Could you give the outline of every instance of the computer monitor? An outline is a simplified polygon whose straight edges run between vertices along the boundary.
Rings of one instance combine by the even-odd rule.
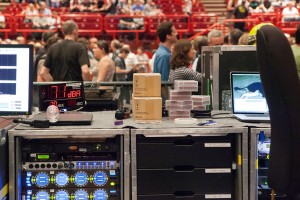
[[[15,115],[26,115],[31,114],[32,94],[32,87],[33,83],[32,79],[33,73],[33,45],[23,45],[1,44],[0,47],[0,116]]]

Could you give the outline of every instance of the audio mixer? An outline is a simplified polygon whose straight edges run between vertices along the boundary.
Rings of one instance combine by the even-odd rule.
[[[120,137],[107,138],[98,142],[77,140],[69,141],[64,141],[61,139],[36,139],[23,141],[22,150],[22,173],[21,177],[22,189],[22,200],[117,200],[121,199],[122,186],[122,170],[120,159]]]

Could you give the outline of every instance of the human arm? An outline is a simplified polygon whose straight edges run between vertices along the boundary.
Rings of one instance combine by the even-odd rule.
[[[50,69],[44,66],[42,66],[42,67],[39,74],[37,75],[41,76],[38,78],[40,78],[46,82],[50,82],[53,81],[53,78],[50,73]]]
[[[203,76],[202,74],[198,72],[193,70],[193,69],[186,68],[184,71],[184,74],[185,80],[190,80],[201,81],[201,80]]]
[[[83,80],[86,81],[90,81],[90,77],[89,68],[87,64],[85,64],[81,66],[82,76]]]

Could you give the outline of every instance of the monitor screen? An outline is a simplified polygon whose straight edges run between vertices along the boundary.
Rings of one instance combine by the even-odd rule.
[[[0,116],[7,115],[24,115],[31,114],[32,93],[33,53],[33,45],[7,45],[2,44],[0,47]]]

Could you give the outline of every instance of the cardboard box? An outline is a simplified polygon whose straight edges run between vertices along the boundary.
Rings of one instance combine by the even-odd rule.
[[[132,109],[133,115],[134,120],[145,121],[150,121],[148,120],[155,121],[161,121],[162,119],[162,98],[160,97],[133,97],[132,105]]]
[[[134,73],[133,78],[133,96],[138,97],[161,97],[161,77],[160,73]]]

